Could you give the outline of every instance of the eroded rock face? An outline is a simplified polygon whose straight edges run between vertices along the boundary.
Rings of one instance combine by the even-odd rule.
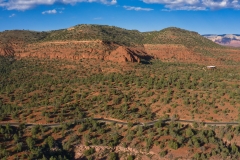
[[[140,58],[136,53],[135,55],[134,51],[131,51],[131,49],[121,46],[120,46],[115,50],[114,50],[108,55],[104,57],[104,60],[108,60],[118,62],[140,62]]]
[[[26,45],[14,45],[15,55],[18,58],[25,58],[29,57],[33,58],[52,59],[76,60],[85,59],[95,59],[122,63],[129,62],[141,62],[142,60],[159,59],[163,61],[170,62],[185,62],[189,63],[214,64],[220,64],[228,60],[235,61],[239,61],[239,50],[229,49],[206,49],[210,55],[206,55],[195,51],[194,48],[188,48],[182,45],[178,44],[147,44],[140,46],[131,47],[123,46],[110,42],[96,41],[53,41],[55,42],[50,42],[34,43]],[[225,53],[220,55],[218,54],[224,52]],[[201,50],[203,48],[197,48]]]
[[[144,46],[148,54],[152,55],[154,58],[159,59],[163,61],[175,61],[190,62],[201,61],[205,61],[204,57],[193,52],[184,46],[183,45],[169,44],[145,44]]]
[[[143,47],[139,47],[133,48],[122,46],[116,45],[118,44],[110,43],[106,44],[106,43],[99,41],[73,41],[69,42],[47,42],[35,44],[31,44],[29,45],[25,48],[21,49],[21,48],[17,49],[17,55],[19,58],[28,57],[38,58],[61,59],[68,59],[72,60],[89,59],[89,58],[94,59],[106,60],[123,63],[124,62],[140,62],[142,58],[143,59],[147,58],[151,58],[151,56],[147,55]]]

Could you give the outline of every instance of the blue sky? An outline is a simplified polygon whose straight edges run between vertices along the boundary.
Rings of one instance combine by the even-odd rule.
[[[201,34],[240,34],[240,0],[0,0],[0,31],[16,29],[34,30],[39,31],[44,31],[67,28],[79,24],[96,24],[111,25],[129,29],[136,29],[140,31],[147,31],[160,30],[167,27],[177,27],[197,32]]]

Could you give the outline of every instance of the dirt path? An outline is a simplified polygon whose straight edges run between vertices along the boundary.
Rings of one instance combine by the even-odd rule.
[[[186,124],[201,123],[202,123],[205,125],[218,126],[235,125],[239,125],[240,123],[238,122],[201,122],[190,120],[180,120],[182,119],[177,120],[165,119],[166,120],[162,120],[161,119],[162,123],[167,123],[174,122]],[[35,126],[40,125],[52,128],[61,126],[63,124],[73,124],[86,121],[89,118],[85,118],[77,121],[61,123],[49,124],[30,123],[25,123],[26,127],[31,127]],[[93,120],[105,123],[114,123],[124,125],[130,125],[128,124],[130,123],[119,120],[114,119],[96,118],[92,118]],[[152,126],[160,120],[160,119],[145,123],[144,122],[134,123],[133,126]],[[0,125],[4,125],[17,126],[21,125],[21,123],[5,122],[0,122]]]

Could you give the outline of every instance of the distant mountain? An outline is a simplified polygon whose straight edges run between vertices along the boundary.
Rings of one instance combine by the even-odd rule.
[[[220,35],[210,34],[205,34],[207,35],[202,35],[205,37],[211,40],[216,43],[218,43],[218,44],[227,46],[240,47],[240,34],[224,34]]]

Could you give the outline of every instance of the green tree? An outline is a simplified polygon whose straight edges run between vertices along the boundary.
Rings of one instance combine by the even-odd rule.
[[[127,160],[134,160],[135,158],[135,156],[131,155],[130,154],[127,158]]]
[[[55,142],[54,138],[52,136],[48,136],[47,141],[47,145],[48,143],[49,148],[52,148]]]
[[[194,134],[191,128],[188,128],[186,131],[186,136],[189,137],[193,136]]]
[[[43,156],[42,160],[47,160],[47,159],[43,154]]]
[[[95,149],[94,148],[90,148],[90,149],[84,151],[84,155],[86,156],[93,155],[91,154],[95,153]]]
[[[33,136],[34,137],[35,137],[39,130],[39,126],[37,125],[38,126],[34,126],[31,128],[31,132]]]
[[[111,152],[108,157],[107,160],[118,160],[119,158],[118,159],[118,154],[114,152]]]
[[[159,153],[160,157],[163,157],[167,155],[167,151],[163,150],[165,151],[162,151]]]
[[[170,148],[175,149],[175,150],[179,148],[177,147],[179,147],[177,142],[173,140],[170,140],[168,144]]]
[[[17,143],[16,146],[16,150],[17,152],[22,151],[22,149],[23,143],[21,142],[19,143]]]
[[[31,137],[27,137],[26,141],[27,145],[28,146],[30,150],[34,147],[35,143],[34,139]]]
[[[233,154],[237,154],[239,152],[238,149],[238,148],[234,142],[231,146],[231,151]]]
[[[14,134],[13,138],[15,143],[17,143],[19,140],[19,138],[17,134]]]

